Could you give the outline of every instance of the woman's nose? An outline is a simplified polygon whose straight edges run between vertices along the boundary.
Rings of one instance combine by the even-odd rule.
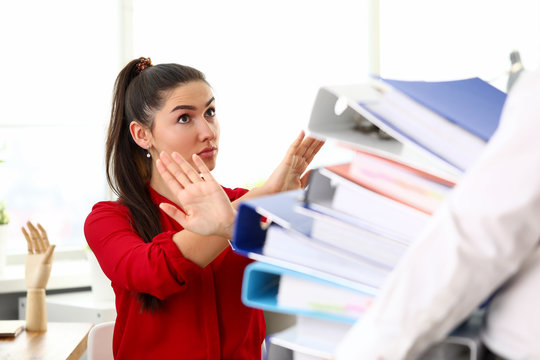
[[[202,119],[199,123],[199,136],[201,140],[201,141],[212,140],[216,137],[216,132],[215,125],[209,122],[205,119]]]

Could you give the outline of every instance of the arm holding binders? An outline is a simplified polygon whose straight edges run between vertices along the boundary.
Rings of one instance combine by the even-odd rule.
[[[540,131],[540,104],[536,96],[540,91],[540,72],[522,75],[506,102],[498,129],[475,164],[470,168],[457,185],[443,209],[434,218],[428,229],[407,253],[381,290],[372,307],[347,335],[338,349],[336,360],[392,358],[414,359],[433,343],[443,338],[496,290],[505,285],[488,305],[486,323],[481,337],[490,350],[505,358],[540,358],[540,348],[536,337],[540,330],[540,312],[537,305],[540,300],[536,287],[540,274],[540,221],[540,174],[534,164],[540,164],[540,150],[537,144],[537,135]]]

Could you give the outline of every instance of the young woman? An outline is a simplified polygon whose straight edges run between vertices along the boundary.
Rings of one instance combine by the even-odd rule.
[[[219,147],[219,124],[217,120],[214,95],[203,74],[196,69],[176,64],[151,65],[150,59],[140,58],[127,64],[116,80],[113,105],[106,147],[106,166],[108,182],[119,197],[118,201],[100,202],[94,206],[85,223],[85,236],[115,292],[117,314],[113,342],[113,352],[116,359],[261,359],[261,343],[265,335],[265,322],[261,311],[243,306],[240,297],[242,273],[249,260],[234,253],[229,245],[236,204],[241,199],[298,188],[305,185],[304,171],[324,143],[301,133],[290,147],[284,159],[261,187],[248,191],[240,188],[232,189],[220,187],[209,173],[215,166]],[[187,181],[182,168],[190,170],[189,175],[198,185],[190,186],[188,193],[178,180]],[[197,233],[184,229],[181,224],[193,227]],[[226,202],[215,201],[221,196],[225,197]],[[200,174],[193,173],[193,168],[201,170]],[[199,216],[202,208],[207,216]]]

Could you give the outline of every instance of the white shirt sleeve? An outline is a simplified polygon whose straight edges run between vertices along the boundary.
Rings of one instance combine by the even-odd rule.
[[[367,360],[414,359],[435,342],[441,340],[503,283],[518,271],[527,258],[539,244],[540,232],[540,72],[524,72],[517,81],[505,104],[498,129],[477,161],[463,177],[446,202],[434,216],[427,229],[407,252],[382,288],[372,307],[348,333],[337,349],[336,360]]]

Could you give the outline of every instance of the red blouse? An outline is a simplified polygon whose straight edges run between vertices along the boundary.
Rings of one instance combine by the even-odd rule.
[[[95,254],[104,272],[110,280],[115,293],[117,315],[113,340],[113,352],[116,359],[261,359],[261,347],[265,334],[265,322],[262,311],[247,307],[241,301],[241,285],[244,268],[251,260],[234,253],[229,247],[207,266],[202,268],[184,257],[172,240],[172,235],[183,229],[179,224],[160,211],[161,224],[164,232],[156,236],[151,243],[145,243],[131,227],[129,209],[118,202],[99,202],[94,206],[85,223],[85,236],[90,247]],[[137,298],[137,293],[148,293],[162,300],[160,310],[141,312],[141,304]],[[232,201],[244,195],[248,190],[223,188]],[[153,203],[172,202],[150,188]]]

